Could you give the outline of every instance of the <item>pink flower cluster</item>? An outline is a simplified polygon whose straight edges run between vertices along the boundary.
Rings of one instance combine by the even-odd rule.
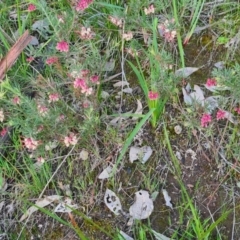
[[[89,79],[92,84],[100,84],[99,80],[99,76],[97,75],[93,75],[89,77],[89,70],[82,70],[78,76],[75,80],[73,84],[74,88],[76,89],[80,89],[81,91],[81,93],[85,93],[86,95],[87,96],[92,94],[93,92],[93,88],[88,86],[87,82],[88,82]]]
[[[45,106],[40,104],[38,104],[37,108],[40,115],[43,116],[43,117],[47,115],[49,109]]]
[[[60,101],[59,100],[59,94],[57,93],[51,93],[53,94],[49,94],[49,101],[48,99],[49,103],[54,102]]]
[[[37,141],[30,137],[31,138],[24,138],[23,142],[25,147],[30,150],[36,150],[37,146],[39,145],[39,141]]]
[[[174,42],[175,38],[177,34],[176,30],[172,30],[173,28],[172,24],[173,26],[175,22],[175,21],[173,18],[171,21],[167,20],[163,23],[158,25],[158,30],[161,36],[164,37],[167,42]]]
[[[30,63],[35,60],[33,56],[31,56],[27,58],[26,61]]]
[[[116,26],[121,28],[123,25],[123,19],[121,18],[110,16],[109,17],[110,23],[111,21],[113,25],[114,24]]]
[[[208,125],[212,120],[212,118],[210,114],[206,113],[204,113],[201,118],[201,126],[203,127],[207,127]],[[216,114],[216,118],[218,121],[224,119],[228,119],[228,117],[230,113],[225,111],[221,109],[219,109]]]
[[[92,39],[95,35],[95,34],[91,29],[90,27],[86,28],[87,27],[81,27],[81,29],[79,33],[81,39],[84,40],[88,40]]]
[[[65,41],[60,41],[62,42],[58,42],[56,48],[58,51],[63,52],[68,52],[69,50],[69,44]]]
[[[126,41],[130,41],[133,37],[133,33],[130,31],[127,32],[122,34],[122,38],[126,40]]]
[[[7,126],[6,128],[3,128],[0,132],[0,136],[3,137],[7,134],[8,130]]]
[[[87,7],[88,9],[89,5],[94,1],[92,0],[79,0],[76,5],[76,11],[79,11],[77,12],[82,11],[84,11]]]
[[[18,105],[20,104],[20,98],[17,96],[15,96],[12,100],[13,104]]]
[[[210,77],[208,80],[207,78],[206,86],[209,87],[213,87],[217,85],[217,83],[216,79],[212,78],[212,80]]]
[[[205,112],[202,116],[201,121],[201,126],[203,127],[207,127],[208,125],[212,120],[212,118],[210,114],[206,113]]]
[[[76,145],[78,140],[76,135],[74,133],[70,133],[68,136],[64,137],[64,143],[66,147],[69,147],[71,145]]]
[[[158,92],[151,91],[150,90],[148,94],[149,100],[157,100],[159,96]]]
[[[33,4],[29,4],[28,7],[27,11],[30,12],[32,12],[36,10],[36,6]]]
[[[148,15],[152,13],[153,15],[155,13],[155,9],[153,4],[151,4],[148,8],[144,8],[144,11],[146,15]]]
[[[217,120],[225,119],[227,116],[227,115],[226,111],[219,109],[216,115]]]
[[[240,107],[237,107],[233,109],[236,111],[240,116]]]
[[[53,56],[51,57],[50,57],[46,59],[46,63],[47,65],[51,65],[58,62],[58,58]]]

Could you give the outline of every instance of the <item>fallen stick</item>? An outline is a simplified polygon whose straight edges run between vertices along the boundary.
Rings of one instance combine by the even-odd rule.
[[[4,78],[6,73],[12,66],[20,54],[23,50],[29,43],[31,41],[31,37],[28,30],[27,29],[24,33],[16,42],[11,48],[7,54],[0,62],[0,80],[1,82]]]

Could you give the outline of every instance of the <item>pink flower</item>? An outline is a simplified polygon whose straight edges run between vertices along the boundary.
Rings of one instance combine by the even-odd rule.
[[[123,19],[122,18],[112,17],[114,16],[109,16],[109,20],[115,25],[119,27],[122,27],[123,23]]]
[[[50,58],[46,59],[46,64],[51,65],[57,62],[58,62],[58,58],[53,56],[54,57],[48,57]]]
[[[77,12],[82,11],[84,11],[87,7],[88,9],[88,6],[94,1],[92,0],[79,0],[76,6],[76,11],[79,11]]]
[[[89,108],[90,104],[90,102],[86,100],[87,101],[84,101],[82,105],[84,109],[85,108]]]
[[[59,94],[57,93],[51,93],[53,94],[49,94],[49,102],[57,102],[59,99]]]
[[[36,10],[36,6],[33,4],[29,4],[28,7],[27,11],[30,12],[35,11]]]
[[[166,30],[164,35],[164,39],[165,38],[167,42],[174,42],[177,32],[175,30],[171,31],[167,29]]]
[[[79,32],[80,34],[80,38],[84,40],[85,39],[89,40],[93,38],[95,34],[91,29],[90,27],[86,28],[87,27],[81,27],[81,31]]]
[[[240,107],[236,107],[234,110],[239,114],[240,114]]]
[[[154,14],[155,10],[154,6],[152,3],[148,8],[144,8],[144,11],[146,15],[148,15],[152,13]]]
[[[42,164],[46,161],[45,160],[43,157],[39,156],[38,158],[37,156],[37,161]]]
[[[74,84],[74,88],[79,88],[81,89],[81,93],[85,93],[87,96],[92,94],[93,90],[93,89],[88,87],[84,79],[77,78],[76,80],[75,78]]]
[[[69,50],[69,44],[65,41],[60,41],[62,42],[58,42],[56,48],[58,50],[61,52],[68,52]]]
[[[37,107],[40,115],[42,116],[46,116],[48,112],[48,108],[45,106],[39,104]]]
[[[225,119],[226,117],[226,112],[220,109],[219,109],[216,115],[217,120]]]
[[[27,149],[31,150],[35,150],[39,144],[40,143],[32,138],[24,138],[24,144]]]
[[[94,75],[90,77],[90,79],[93,83],[100,84],[99,80],[99,76],[98,75]]]
[[[150,91],[149,90],[148,96],[150,100],[157,100],[159,96],[158,92]]]
[[[92,94],[93,92],[93,88],[88,88],[86,89],[81,91],[81,92],[86,94],[86,96],[88,96]]]
[[[74,133],[70,133],[68,136],[64,137],[64,143],[66,147],[69,147],[71,145],[76,145],[76,144],[78,140],[75,134]]]
[[[210,114],[205,113],[202,115],[201,122],[201,126],[203,127],[207,127],[208,126],[208,122],[209,124],[212,120],[212,118]]]
[[[213,79],[209,78],[208,80],[207,78],[206,86],[208,87],[212,87],[217,85],[217,83],[216,79]]]
[[[58,116],[57,121],[58,122],[64,121],[65,117],[65,116],[66,115],[62,114]]]
[[[17,96],[15,96],[12,100],[13,104],[18,105],[20,104],[20,98]]]
[[[87,87],[86,83],[84,79],[76,78],[74,82],[74,88],[88,89],[87,88]]]
[[[80,76],[83,78],[87,77],[90,71],[87,69],[83,69],[82,71],[81,69]]]
[[[31,56],[27,58],[26,61],[30,63],[33,61],[34,61],[34,57]]]
[[[128,33],[123,33],[122,38],[126,40],[126,41],[130,41],[133,37],[133,33],[130,31],[126,32]]]
[[[7,134],[8,130],[7,126],[6,128],[3,128],[0,132],[0,136],[3,137]]]
[[[165,22],[158,25],[158,30],[161,36],[165,38],[166,41],[170,43],[170,42],[174,42],[175,38],[177,34],[176,30],[174,28],[173,30],[175,21],[176,20],[172,19],[169,21],[170,20],[165,20]]]

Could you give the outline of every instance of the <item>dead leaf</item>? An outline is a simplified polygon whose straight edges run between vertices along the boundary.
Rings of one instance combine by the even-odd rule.
[[[8,187],[7,180],[6,182],[5,178],[2,177],[0,173],[0,191],[2,192],[6,191],[7,187]]]
[[[39,45],[39,41],[38,40],[35,36],[31,36],[32,38],[29,44],[35,46]]]
[[[225,111],[225,118],[232,123],[236,125],[238,122],[235,118],[233,114],[227,111]]]
[[[50,26],[48,21],[46,17],[45,19],[41,19],[34,22],[31,27],[32,30],[35,31],[39,30],[41,32],[49,32],[50,30],[49,31],[49,26]]]
[[[71,199],[70,198],[66,198],[63,202],[60,202],[54,210],[54,212],[68,213],[72,212],[72,209],[76,209],[79,207],[75,204],[73,204]]]
[[[101,91],[101,96],[103,99],[107,99],[110,95],[109,93],[105,91]]]
[[[174,128],[175,133],[179,135],[179,133],[180,135],[182,131],[182,127],[180,125],[176,125]]]
[[[184,67],[186,68],[182,68],[175,71],[175,74],[177,77],[186,78],[189,76],[193,73],[197,71],[198,69],[199,71],[199,68],[193,67]]]
[[[170,240],[173,238],[169,238],[164,235],[153,230],[151,230],[153,234],[156,239],[157,240]]]
[[[182,88],[182,90],[184,97],[184,102],[189,105],[193,105],[192,104],[197,102],[198,103],[202,105],[203,107],[204,103],[204,99],[205,99],[202,89],[197,85],[194,85],[194,91],[190,92],[191,91],[191,87],[189,87],[189,91],[187,88]]]
[[[122,91],[122,92],[132,94],[133,91],[132,88],[128,87],[129,88],[124,88]]]
[[[114,214],[119,215],[119,214],[122,210],[122,208],[121,203],[119,199],[114,192],[109,189],[107,189],[105,193],[104,200],[104,201],[106,205]]]
[[[108,62],[106,62],[104,68],[103,66],[103,71],[109,72],[114,70],[115,65],[115,61],[116,60],[112,59]]]
[[[88,159],[89,154],[86,150],[82,150],[80,153],[80,159],[84,160],[84,161]]]
[[[31,216],[31,214],[38,210],[37,205],[40,208],[46,207],[47,206],[52,203],[52,202],[57,201],[61,199],[61,196],[57,195],[54,195],[50,196],[46,196],[45,198],[37,200],[35,203],[35,204],[37,206],[31,206],[26,212],[25,215],[24,213],[20,219],[20,223],[21,222],[30,216]]]
[[[122,237],[126,240],[135,240],[133,238],[128,235],[124,232],[120,230],[120,233]]]
[[[225,62],[223,61],[218,61],[220,62],[216,62],[214,65],[217,69],[221,69],[225,68]]]
[[[14,201],[13,201],[4,208],[7,209],[7,213],[8,215],[12,215],[13,214],[15,209],[14,208]]]
[[[5,201],[1,201],[0,204],[0,213],[2,209],[5,204]]]
[[[116,117],[110,121],[110,125],[116,126],[122,122],[124,120],[128,120],[126,119],[130,118],[130,116],[126,116],[127,114],[131,114],[132,112],[132,110],[123,114],[125,114],[125,117],[124,115],[120,115]]]
[[[150,146],[144,146],[141,148],[133,146],[130,148],[129,155],[129,159],[131,163],[132,163],[137,160],[140,160],[141,162],[141,163],[145,164],[148,160],[152,154],[153,151],[152,150]]]
[[[58,146],[58,142],[55,140],[48,142],[45,146],[45,150],[48,151],[50,151],[54,149]]]
[[[111,165],[108,166],[102,171],[98,177],[98,179],[106,179],[110,177],[113,169],[113,166],[109,166]]]
[[[207,107],[208,112],[210,113],[215,110],[218,106],[219,105],[218,103],[220,99],[218,96],[211,96],[207,98],[206,98],[204,102],[204,106],[205,104]]]
[[[126,81],[120,81],[116,82],[114,85],[113,83],[113,87],[120,87],[129,86],[129,83]]]
[[[172,210],[173,208],[171,201],[171,198],[168,194],[167,190],[165,189],[162,190],[162,191],[166,205],[167,206],[171,208]]]
[[[70,188],[70,184],[65,184],[65,186],[62,182],[58,182],[58,185],[61,190],[64,191],[65,195],[70,196],[72,196],[72,192]]]
[[[135,219],[139,219],[139,220],[148,218],[151,214],[154,208],[153,204],[153,200],[149,197],[149,193],[148,192],[144,190],[141,190],[135,193],[135,201],[133,205],[131,206],[129,210],[130,216]]]

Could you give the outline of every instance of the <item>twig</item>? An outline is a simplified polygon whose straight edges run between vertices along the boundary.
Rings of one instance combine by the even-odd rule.
[[[232,186],[232,191],[233,195],[232,193],[233,201],[232,200],[233,204],[233,216],[232,229],[232,233],[231,240],[234,240],[234,233],[236,220],[236,216],[235,205],[235,201],[234,190]]]
[[[72,148],[68,153],[63,160],[59,165],[55,171],[46,184],[44,188],[39,196],[39,199],[42,198],[43,195],[45,191],[55,175],[56,175],[59,170],[63,164],[69,156],[73,150],[75,146],[72,147]]]
[[[30,42],[32,37],[29,35],[29,31],[28,30],[24,32],[24,33],[11,48],[7,54],[0,62],[0,82],[5,76],[5,75],[9,68],[11,68],[20,54],[23,50],[29,43]]]
[[[63,160],[57,168],[51,177],[46,184],[44,188],[38,198],[38,199],[42,198],[43,195],[49,184],[52,180],[53,178],[59,170],[63,164],[63,162],[64,164],[67,158],[68,158],[75,147],[74,145],[72,148],[64,158]],[[31,215],[31,213],[26,220],[23,227],[22,228],[19,234],[18,233],[18,237],[17,240],[19,240],[23,231],[26,226]]]

